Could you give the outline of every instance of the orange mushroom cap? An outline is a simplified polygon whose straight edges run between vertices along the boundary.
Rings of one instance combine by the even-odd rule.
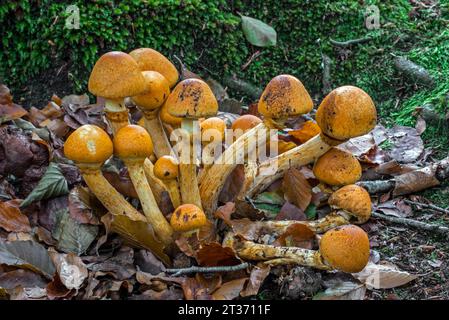
[[[138,105],[141,109],[150,111],[159,108],[166,100],[170,93],[169,83],[163,75],[158,72],[154,71],[144,71],[142,73],[145,79],[146,87],[145,93],[132,97],[133,102]]]
[[[109,52],[101,56],[96,63],[90,75],[88,86],[89,91],[93,94],[108,99],[117,99],[140,94],[145,91],[145,80],[135,60],[129,55],[123,52],[117,51]]]
[[[178,82],[179,74],[175,66],[163,55],[159,52],[153,49],[149,48],[139,48],[129,53],[130,56],[135,59],[139,67],[142,71],[154,71],[158,72],[164,76],[167,80],[171,88]]]
[[[328,151],[317,160],[313,168],[313,172],[316,178],[322,182],[332,186],[340,186],[354,183],[360,179],[362,172],[361,166],[359,162],[352,154],[337,148],[332,148]]]
[[[169,124],[173,126],[180,126],[182,122],[182,118],[173,116],[167,111],[167,107],[166,103],[164,103],[159,112],[159,116],[162,122]]]
[[[66,140],[64,146],[64,153],[67,158],[77,163],[92,164],[101,164],[111,157],[113,152],[113,145],[111,140],[107,133],[99,127],[94,125],[83,125],[74,131]]]
[[[369,260],[370,250],[370,245],[368,236],[364,230],[357,226],[353,225],[346,225],[329,230],[323,235],[320,242],[320,252],[325,262],[333,268],[344,272],[353,273],[361,272],[367,264]]]
[[[134,159],[138,160],[143,159],[150,157],[153,151],[153,146],[151,138],[147,131],[139,125],[128,125],[121,128],[116,134],[113,140],[114,146],[114,154],[119,157],[123,159]]]
[[[232,130],[241,130],[244,132],[256,126],[261,123],[262,123],[262,120],[258,117],[250,114],[246,114],[241,116],[234,121],[231,126]]]
[[[153,171],[155,176],[160,179],[163,180],[167,180],[174,179],[178,177],[178,165],[176,159],[171,156],[165,155],[158,159],[154,165]]]
[[[204,213],[201,209],[196,206],[192,204],[183,204],[177,208],[171,216],[170,223],[174,231],[185,232],[192,231],[200,228],[206,224],[207,219]]]
[[[226,124],[224,120],[220,118],[216,117],[212,117],[207,119],[206,119],[200,123],[200,127],[202,132],[202,136],[207,130],[216,130],[220,133],[221,141],[224,141],[225,136]]]
[[[186,79],[177,84],[166,101],[167,110],[170,115],[177,117],[198,119],[204,117],[208,117],[216,115],[218,108],[218,103],[211,89],[204,81],[197,79]]]
[[[331,92],[324,98],[317,111],[316,116],[316,120],[322,131],[325,135],[333,139],[344,141],[348,139],[366,134],[375,127],[377,119],[377,112],[374,103],[369,95],[360,88],[352,86],[344,86],[336,89]]]
[[[261,96],[258,105],[258,111],[265,117],[272,119],[281,119],[308,113],[313,109],[313,102],[309,94],[301,82],[296,77],[289,75],[278,75],[271,80],[266,87]]]
[[[371,204],[372,206],[370,195],[364,188],[357,185],[352,184],[343,187],[333,193],[330,197],[328,201],[329,205],[334,209],[343,210],[349,214],[355,219],[357,223],[364,223],[370,218],[372,209]]]

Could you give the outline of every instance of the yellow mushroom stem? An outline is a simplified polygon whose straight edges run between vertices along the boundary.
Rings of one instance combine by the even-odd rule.
[[[100,171],[100,166],[96,165],[82,165],[82,164],[77,166],[79,167],[84,180],[89,188],[95,195],[109,212],[114,215],[126,215],[131,219],[137,221],[146,221],[145,217],[126,201],[122,195],[109,183]]]
[[[176,179],[166,179],[168,180],[163,180],[163,184],[164,183],[169,194],[174,208],[176,208],[182,204],[181,197],[179,189],[179,185]]]
[[[125,105],[124,99],[120,99],[114,100],[110,99],[106,99],[105,104],[104,112],[107,120],[112,130],[114,136],[121,128],[129,124],[129,114],[128,110]]]
[[[273,245],[258,244],[251,241],[242,241],[233,246],[236,252],[239,257],[245,260],[266,261],[266,264],[274,265],[283,264],[293,264],[312,267],[324,270],[331,270],[332,268],[325,263],[323,258],[319,251],[310,250],[296,247],[273,246]]]
[[[282,177],[289,168],[294,167],[298,167],[306,165],[315,161],[332,147],[341,143],[346,142],[327,138],[321,134],[314,137],[303,144],[285,152],[273,158],[270,158],[262,163],[258,166],[253,163],[249,163],[245,169],[245,177],[243,186],[238,197],[240,199],[244,199],[245,195],[251,197],[259,193],[264,190],[276,180]]]
[[[153,172],[154,165],[153,164],[148,158],[146,158],[143,165],[143,169],[145,173],[145,175],[151,187],[151,189],[158,205],[160,207],[163,205],[164,201],[164,194],[165,192],[169,193],[169,191],[166,186],[164,182],[156,177]]]
[[[159,158],[165,155],[175,156],[169,141],[165,133],[164,129],[158,115],[159,108],[154,110],[148,111],[141,110],[144,116],[144,125],[146,129],[150,135],[153,143],[154,152],[157,158]]]
[[[199,129],[198,121],[188,118],[184,118],[181,124],[181,128],[187,135],[186,137],[189,141],[189,151],[188,156],[182,156],[179,165],[179,184],[182,202],[184,204],[193,204],[201,209],[203,208],[197,181],[197,158],[196,141],[193,141],[195,135],[200,132]],[[181,151],[185,152],[185,149]]]
[[[242,135],[233,143],[216,159],[214,164],[203,173],[199,182],[199,188],[204,210],[209,217],[215,212],[219,195],[227,178],[240,162],[236,160],[239,157],[245,157],[249,154],[254,153],[257,147],[263,147],[263,145],[257,144],[250,140],[257,136],[259,131],[263,130],[267,131],[272,128],[263,123],[261,123],[256,126]]]
[[[157,204],[145,174],[142,161],[132,159],[123,159],[125,164],[128,169],[129,175],[138,195],[145,215],[149,223],[151,223],[156,234],[164,244],[169,244],[173,241],[172,237],[173,231],[170,225],[160,210]]]

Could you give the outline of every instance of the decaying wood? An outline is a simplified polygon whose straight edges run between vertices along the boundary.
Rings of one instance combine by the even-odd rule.
[[[405,203],[413,205],[418,206],[436,211],[444,213],[449,214],[449,209],[445,209],[432,204],[428,204],[419,202],[413,201],[406,199],[404,201]]]
[[[391,222],[404,225],[422,230],[430,232],[434,232],[442,235],[449,236],[449,228],[447,227],[431,224],[426,223],[419,221],[411,219],[392,216],[381,214],[382,213],[373,212],[372,215],[373,217],[385,220]]]
[[[426,69],[419,65],[418,65],[404,57],[395,57],[394,62],[395,68],[407,78],[416,83],[432,87],[434,84],[434,80],[430,74]]]
[[[385,192],[393,191],[393,196],[403,195],[413,193],[437,186],[446,179],[449,179],[449,156],[447,158],[423,168],[400,175],[388,180],[362,181],[358,182],[357,184],[367,189],[370,194],[387,193]]]
[[[254,85],[243,80],[239,79],[235,77],[224,77],[223,80],[223,84],[233,90],[239,91],[251,97],[252,99],[257,100],[259,99],[262,93],[262,89]]]

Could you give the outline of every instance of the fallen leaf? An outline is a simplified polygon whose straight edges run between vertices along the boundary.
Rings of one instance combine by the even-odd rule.
[[[215,217],[219,219],[222,219],[227,225],[231,225],[231,216],[235,211],[235,203],[232,202],[228,202],[224,205],[219,207],[214,214]]]
[[[71,190],[68,197],[70,217],[80,223],[98,225],[100,224],[97,214],[100,215],[103,213],[102,206],[88,188],[77,186]]]
[[[13,271],[5,272],[0,274],[0,287],[9,290],[13,289],[19,286],[26,287],[36,287],[45,288],[48,282],[44,280],[41,275],[31,271],[22,269],[18,269]]]
[[[7,242],[0,239],[0,265],[3,264],[31,270],[40,273],[51,280],[55,272],[55,267],[50,258],[46,249],[38,243],[33,241],[19,241]]]
[[[270,26],[260,20],[245,16],[241,16],[242,22],[242,26],[243,32],[248,42],[249,42],[253,45],[260,47],[264,47],[275,46],[277,41],[277,35],[275,30]]]
[[[241,293],[240,295],[243,297],[254,296],[258,294],[259,290],[267,276],[269,275],[271,269],[269,266],[259,267],[255,266],[251,271],[251,273],[247,284],[245,288]]]
[[[19,105],[13,103],[11,94],[8,88],[4,85],[0,83],[0,124],[9,121],[20,118],[27,114],[27,111]]]
[[[395,187],[393,191],[393,196],[405,195],[406,194],[413,193],[433,187],[437,186],[441,183],[435,176],[435,172],[434,168],[426,167],[421,169],[412,171],[395,177]]]
[[[52,300],[60,298],[64,298],[68,296],[71,292],[71,289],[68,289],[63,283],[60,278],[58,274],[55,274],[52,281],[47,285],[46,290],[46,294],[50,300]]]
[[[313,231],[306,225],[301,223],[296,223],[289,226],[285,231],[285,232],[280,235],[274,244],[281,246],[293,246],[308,249],[312,249],[315,235]]]
[[[235,253],[233,249],[228,247],[224,247],[220,244],[215,242],[216,243],[210,243],[205,245],[197,252],[196,256],[197,262],[198,260],[199,265],[204,266],[212,267],[213,266],[228,266],[237,265],[241,263],[239,259],[237,258]]]
[[[110,258],[102,262],[94,264],[89,266],[89,269],[96,273],[96,277],[107,275],[111,276],[117,280],[125,280],[130,278],[136,273],[136,269],[133,263],[134,258],[134,254],[133,249],[125,246],[126,247],[121,247],[117,254]]]
[[[238,164],[235,168],[227,178],[225,181],[223,188],[219,196],[219,202],[223,203],[232,202],[240,192],[245,176],[245,166],[242,164]]]
[[[368,289],[386,289],[398,287],[403,285],[418,278],[418,276],[414,275],[404,271],[400,271],[396,266],[392,265],[387,265],[375,264],[370,262],[362,271],[358,273],[352,274],[358,280],[365,284]]]
[[[387,134],[390,142],[392,143],[392,147],[388,151],[389,156],[394,159],[401,163],[411,163],[417,160],[424,150],[424,146],[423,142],[416,129],[414,128],[402,126],[396,126],[392,128],[387,130]]]
[[[30,232],[31,228],[30,223],[27,216],[21,213],[19,206],[20,201],[15,200],[11,200],[6,202],[0,201],[0,227],[10,232]]]
[[[405,203],[403,199],[398,198],[394,198],[394,199],[388,201],[380,204],[374,207],[374,210],[389,215],[397,217],[407,217],[411,215],[413,211],[411,207]]]
[[[66,180],[56,163],[50,163],[44,175],[38,184],[21,204],[20,206],[23,208],[31,204],[32,202],[50,198],[55,197],[61,196],[69,193],[68,185]]]
[[[313,297],[313,300],[363,300],[365,296],[366,292],[366,287],[362,284],[351,282],[342,282],[334,287],[328,288],[323,292],[319,293]]]
[[[235,298],[239,297],[248,278],[241,278],[224,283],[223,285],[212,294],[213,299],[216,300],[232,300]]]
[[[302,221],[307,220],[307,218],[303,210],[300,209],[296,206],[292,204],[287,201],[282,207],[279,213],[276,217],[275,220],[293,220]]]
[[[298,129],[288,131],[288,134],[292,136],[296,139],[301,143],[305,143],[306,142],[315,136],[321,133],[321,129],[320,128],[314,121],[310,120],[307,121],[303,123],[302,123]]]
[[[141,271],[155,275],[165,271],[165,268],[162,262],[159,259],[158,260],[154,254],[147,250],[141,249],[136,253],[135,258],[135,263],[139,268]]]
[[[49,254],[56,268],[59,278],[64,285],[68,289],[74,289],[78,290],[88,276],[88,272],[87,268],[80,258],[73,253],[65,254],[61,254],[55,251],[49,251]]]
[[[57,246],[58,250],[68,253],[71,252],[80,255],[86,251],[95,239],[99,231],[99,227],[95,225],[82,224],[73,219],[70,215],[69,210],[66,206],[54,211],[54,215],[56,216],[56,222],[52,232],[52,236],[57,242]],[[68,203],[67,197],[65,197],[65,203]]]
[[[311,201],[312,197],[312,188],[307,180],[299,170],[295,168],[291,168],[284,174],[283,185],[284,195],[287,201],[295,205],[300,209],[304,211],[309,205]]]

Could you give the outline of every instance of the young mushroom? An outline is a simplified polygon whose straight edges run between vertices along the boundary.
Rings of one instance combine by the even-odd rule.
[[[80,170],[84,180],[89,188],[112,215],[121,215],[123,214],[136,221],[146,221],[145,217],[126,201],[120,193],[106,180],[101,171],[101,167],[105,161],[111,157],[113,153],[113,144],[107,133],[100,128],[94,125],[83,125],[77,129],[69,136],[64,145],[64,153],[67,158],[75,162]]]
[[[362,224],[368,221],[371,215],[372,205],[369,193],[363,188],[356,185],[353,184],[342,187],[333,193],[328,200],[328,202],[332,210],[332,212],[320,219],[312,221],[267,221],[259,222],[259,224],[263,224],[263,228],[279,234],[284,233],[287,229],[289,227],[296,224],[303,224],[316,233],[323,233],[335,227],[348,224]]]
[[[140,94],[145,91],[145,80],[135,60],[129,55],[123,52],[113,51],[105,54],[100,57],[96,63],[90,75],[88,86],[89,91],[94,95],[105,98],[105,115],[110,125],[114,135],[120,128],[129,124],[129,119],[128,110],[125,105],[124,98]]]
[[[144,71],[142,73],[145,78],[146,84],[146,89],[145,93],[132,97],[133,102],[137,105],[138,109],[143,113],[144,119],[144,125],[150,135],[154,145],[154,152],[157,158],[159,158],[165,155],[171,155],[173,152],[169,141],[162,126],[161,122],[158,116],[158,111],[170,94],[169,84],[163,75],[155,71]]]
[[[181,205],[181,198],[179,190],[179,186],[177,181],[178,173],[179,172],[178,167],[177,160],[170,156],[163,156],[155,162],[153,170],[155,177],[163,181],[170,195],[170,198],[175,209]]]
[[[200,123],[202,142],[203,146],[204,146],[202,154],[202,162],[204,166],[203,170],[206,169],[212,165],[217,155],[221,154],[222,149],[222,145],[225,140],[226,124],[224,120],[215,116],[210,118],[206,119]]]
[[[166,101],[167,110],[170,115],[182,118],[181,127],[184,135],[182,153],[179,166],[180,174],[180,187],[182,203],[186,203],[195,204],[197,207],[202,208],[201,200],[198,188],[197,175],[197,154],[198,142],[195,138],[200,134],[200,130],[197,119],[204,117],[214,116],[218,110],[218,104],[213,93],[210,88],[204,81],[197,79],[187,79],[178,83]]]
[[[147,179],[145,175],[143,166],[145,160],[152,152],[152,144],[150,136],[145,129],[137,125],[128,125],[119,130],[113,140],[114,146],[114,151],[115,155],[122,159],[128,169],[129,175],[141,202],[142,208],[147,219],[152,225],[156,234],[164,244],[168,244],[172,243],[172,235],[173,231],[168,222],[163,215],[158,206],[155,199]]]
[[[177,82],[179,78],[179,74],[175,66],[163,55],[159,52],[153,49],[149,48],[140,48],[132,51],[128,54],[138,62],[139,68],[143,71],[155,71],[159,73],[167,79],[170,88],[174,87]]]
[[[352,225],[345,225],[327,231],[321,238],[318,251],[294,247],[279,247],[271,245],[258,244],[251,241],[236,241],[230,242],[239,257],[245,260],[266,261],[266,264],[272,265],[293,264],[317,268],[324,270],[337,270],[349,273],[357,273],[364,269],[369,260],[370,250],[370,246],[368,236],[364,230],[359,227]]]
[[[259,117],[250,114],[246,114],[241,116],[235,120],[232,124],[231,128],[233,132],[234,136],[234,141],[238,138],[244,133],[245,133],[256,126],[263,122]]]
[[[377,114],[375,106],[369,95],[361,89],[353,86],[344,86],[334,90],[326,96],[318,108],[316,116],[316,120],[322,132],[318,135],[303,144],[277,156],[269,159],[260,164],[254,171],[249,171],[245,178],[244,186],[240,198],[244,195],[251,197],[267,188],[273,182],[277,179],[283,176],[286,171],[291,167],[299,167],[313,162],[326,152],[332,147],[342,143],[352,138],[366,134],[372,130],[376,124]]]
[[[334,147],[329,150],[316,161],[313,168],[313,172],[315,176],[320,182],[328,185],[337,187],[355,183],[359,180],[362,174],[362,169],[360,164],[356,157],[351,154],[350,153]]]
[[[259,124],[239,137],[232,145],[228,147],[208,170],[201,176],[200,185],[200,193],[204,208],[207,214],[211,215],[216,210],[218,197],[222,189],[227,178],[239,163],[235,158],[236,154],[244,157],[255,152],[257,148],[262,148],[267,141],[260,141],[259,145],[252,140],[257,138],[259,132],[264,131],[265,134],[271,129],[276,129],[283,128],[287,119],[290,117],[296,116],[310,112],[313,106],[313,101],[301,82],[296,78],[290,75],[279,75],[272,79],[266,87],[258,103],[258,110],[264,117],[263,122]]]
[[[207,222],[207,219],[203,211],[198,207],[192,204],[183,204],[176,209],[171,216],[170,223],[174,231],[181,232],[184,236],[188,237],[194,234],[198,234],[201,227],[205,226]]]

